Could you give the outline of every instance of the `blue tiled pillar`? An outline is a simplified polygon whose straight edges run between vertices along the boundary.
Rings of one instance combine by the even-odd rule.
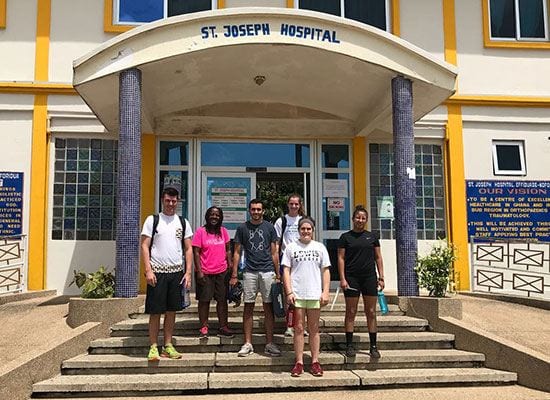
[[[394,142],[395,178],[395,208],[397,269],[398,279],[398,296],[417,296],[419,292],[416,274],[414,270],[417,253],[416,187],[415,170],[413,119],[413,101],[412,82],[402,76],[397,76],[392,81],[393,138]]]
[[[141,153],[141,71],[135,68],[121,72],[119,78],[119,115],[120,127],[118,145],[118,173],[117,194],[116,265],[116,280],[115,297],[137,297],[138,289],[140,231]]]

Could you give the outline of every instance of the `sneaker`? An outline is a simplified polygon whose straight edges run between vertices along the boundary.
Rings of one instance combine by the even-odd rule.
[[[231,338],[235,337],[234,336],[234,334],[232,330],[226,325],[218,330],[218,337]]]
[[[161,356],[165,358],[175,359],[179,359],[182,358],[182,354],[177,351],[171,343],[170,343],[165,346],[164,346],[162,351]]]
[[[265,346],[264,353],[272,357],[276,357],[281,356],[281,351],[278,346],[274,343],[269,343]]]
[[[377,359],[381,357],[380,353],[377,348],[376,346],[370,346],[370,357],[373,358]]]
[[[351,345],[347,345],[345,353],[346,357],[350,357],[351,358],[356,356],[356,350],[353,345],[349,344]]]
[[[303,364],[301,363],[296,362],[294,367],[292,368],[291,373],[291,377],[298,377],[303,374],[304,368],[303,369]]]
[[[308,337],[309,335],[308,331],[306,330],[304,330],[304,337]]]
[[[150,349],[147,357],[148,361],[156,361],[160,360],[160,357],[157,345],[156,344],[152,344],[150,347]]]
[[[250,343],[245,343],[241,348],[238,353],[238,356],[241,357],[245,357],[255,352],[252,344]]]
[[[285,332],[284,335],[284,336],[289,337],[293,337],[294,335],[294,329],[292,327],[288,327]]]
[[[310,372],[313,376],[318,377],[324,376],[323,375],[323,371],[321,366],[319,362],[314,362],[311,367]]]
[[[208,326],[204,325],[206,326],[202,326],[199,331],[199,338],[208,338],[209,331]]]

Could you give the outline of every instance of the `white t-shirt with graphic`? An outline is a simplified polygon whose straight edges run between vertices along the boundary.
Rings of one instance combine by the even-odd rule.
[[[160,212],[157,230],[153,240],[150,257],[151,266],[154,272],[166,272],[167,267],[182,266],[183,271],[185,268],[185,259],[183,255],[182,242],[182,227],[180,219],[177,215],[168,216]],[[154,217],[151,215],[145,220],[141,234],[148,237],[152,236]],[[191,238],[193,233],[189,223],[186,219],[186,228],[184,238]]]
[[[330,261],[327,249],[322,243],[312,240],[306,245],[298,240],[288,245],[283,254],[282,265],[291,269],[291,274],[292,290],[296,298],[300,300],[320,300],[322,292],[322,269],[330,267]]]
[[[299,239],[300,235],[299,236],[298,224],[302,216],[292,217],[287,214],[283,217],[287,219],[287,224],[283,234],[282,251],[291,243]],[[274,225],[278,238],[281,238],[282,228],[282,216],[276,220]]]

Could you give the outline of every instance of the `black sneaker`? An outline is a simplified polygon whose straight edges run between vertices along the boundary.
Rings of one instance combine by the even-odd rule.
[[[351,358],[356,356],[356,350],[353,345],[349,344],[351,345],[347,345],[345,353],[346,357],[350,357]]]
[[[372,358],[379,359],[381,357],[380,353],[377,348],[376,346],[370,346],[370,357]]]

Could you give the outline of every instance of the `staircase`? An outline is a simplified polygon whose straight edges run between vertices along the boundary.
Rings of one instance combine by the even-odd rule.
[[[366,389],[379,387],[493,385],[516,384],[517,376],[513,373],[484,368],[485,356],[481,354],[453,349],[454,335],[430,332],[427,320],[405,316],[396,305],[389,304],[390,312],[384,316],[378,316],[378,344],[382,357],[372,361],[368,355],[369,341],[365,318],[360,305],[354,337],[359,353],[351,360],[344,355],[345,336],[343,332],[344,303],[336,303],[333,310],[324,307],[321,314],[321,349],[320,362],[326,372],[322,378],[314,377],[307,373],[310,364],[306,337],[305,374],[293,379],[289,372],[294,364],[292,338],[284,337],[284,320],[276,320],[274,341],[284,350],[281,357],[273,358],[263,355],[265,339],[261,314],[261,303],[256,303],[253,342],[255,353],[242,359],[235,354],[243,343],[242,328],[242,306],[230,309],[230,326],[237,332],[233,339],[213,337],[198,339],[199,324],[195,305],[178,314],[173,344],[185,355],[180,360],[162,359],[158,362],[147,362],[146,356],[148,349],[147,327],[148,315],[137,314],[113,326],[110,337],[92,341],[88,353],[62,362],[61,375],[33,385],[33,397],[149,396],[225,392],[253,392],[331,389]],[[213,335],[218,329],[212,303],[210,319],[210,330]]]

